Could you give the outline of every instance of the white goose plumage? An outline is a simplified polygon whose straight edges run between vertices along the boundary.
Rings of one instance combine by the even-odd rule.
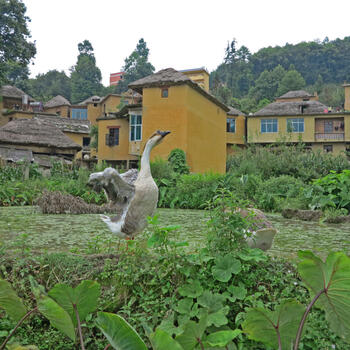
[[[150,167],[150,154],[152,149],[161,142],[166,135],[171,132],[166,131],[157,131],[148,140],[141,158],[141,166],[136,179],[137,170],[133,169],[123,174],[119,174],[114,168],[108,168],[101,172],[91,174],[88,183],[96,190],[104,189],[109,200],[116,204],[119,209],[117,215],[112,218],[101,214],[101,219],[106,223],[111,231],[122,238],[132,238],[143,230],[147,225],[147,217],[154,215],[157,206],[158,198],[158,188],[152,177]]]

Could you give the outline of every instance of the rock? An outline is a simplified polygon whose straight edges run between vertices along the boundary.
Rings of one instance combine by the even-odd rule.
[[[284,209],[282,212],[282,216],[285,218],[290,219],[294,218],[305,221],[319,221],[323,214],[321,210],[309,210],[289,209]]]

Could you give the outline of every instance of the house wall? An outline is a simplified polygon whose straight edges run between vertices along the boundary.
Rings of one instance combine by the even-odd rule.
[[[195,70],[181,71],[182,73],[186,75],[192,80],[201,86],[205,91],[209,92],[209,75],[205,69],[201,69],[199,70]]]
[[[147,141],[152,134],[157,130],[166,131],[172,131],[165,138],[160,145],[153,149],[151,156],[151,160],[155,160],[158,156],[166,160],[171,152],[174,148],[179,148],[186,152],[188,158],[187,120],[187,86],[173,86],[168,88],[168,98],[161,98],[161,88],[147,88],[143,89],[142,131],[142,140],[140,149],[141,153]]]
[[[56,106],[58,107],[44,108],[45,113],[51,113],[60,115],[62,117],[70,118],[70,106]]]
[[[112,119],[108,120],[98,120],[98,158],[99,162],[103,160],[109,161],[122,160],[137,160],[138,157],[129,154],[129,123],[127,119]],[[119,125],[119,145],[113,146],[106,146],[106,137],[105,135],[109,133],[109,127],[115,127]]]
[[[236,121],[236,129],[235,133],[230,132],[226,132],[226,142],[229,144],[235,144],[244,145],[245,143],[245,116],[235,116],[227,115],[227,119],[235,119]]]
[[[346,111],[350,111],[350,84],[345,84],[344,87],[345,99],[344,108]]]
[[[338,154],[346,149],[346,143],[350,141],[350,113],[333,113],[331,114],[309,115],[290,116],[258,117],[248,117],[247,127],[248,131],[248,143],[274,143],[280,141],[293,142],[297,142],[301,141],[305,143],[310,143],[313,150],[323,150],[323,145],[333,145],[333,153]],[[260,123],[261,119],[278,119],[278,133],[260,133]],[[302,133],[287,132],[287,118],[304,118],[304,132]],[[333,120],[333,125],[338,127],[337,131],[334,126],[333,133],[325,133],[323,125],[323,121]],[[316,139],[316,133],[328,135],[331,134],[329,138]],[[339,127],[344,122],[344,131],[340,130]]]
[[[187,141],[188,145],[187,152],[187,158],[192,172],[199,173],[210,172],[225,173],[226,169],[226,128],[227,112],[206,98],[198,92],[186,85],[187,93],[187,114],[188,122]]]
[[[82,147],[83,147],[83,137],[89,137],[89,134],[75,133],[63,131],[63,133],[67,136],[73,141]],[[75,159],[81,159],[82,157],[82,151],[76,152]]]

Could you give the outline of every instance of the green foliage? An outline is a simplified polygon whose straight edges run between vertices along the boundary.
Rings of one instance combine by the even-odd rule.
[[[315,298],[320,292],[322,293],[317,301],[320,307],[325,310],[326,318],[329,323],[332,330],[348,342],[350,342],[350,319],[349,321],[350,307],[349,297],[350,289],[350,258],[343,253],[337,253],[333,252],[329,254],[325,262],[309,251],[299,252],[299,256],[302,260],[298,265],[298,270],[301,276],[311,293],[311,297]]]
[[[125,59],[124,65],[123,69],[124,73],[123,79],[118,83],[117,88],[117,92],[120,93],[128,90],[128,86],[130,83],[149,75],[153,73],[155,69],[152,64],[148,62],[149,50],[146,43],[142,37],[137,44],[136,49],[132,52],[130,56]]]
[[[82,41],[84,42],[78,44],[79,53],[76,65],[72,68],[71,75],[71,103],[78,103],[93,95],[98,95],[102,87],[101,81],[102,77],[100,69],[96,65],[96,61],[91,43],[87,40]]]
[[[109,313],[103,312],[99,312],[97,317],[96,322],[98,326],[106,337],[114,349],[119,350],[127,350],[131,349],[138,350],[147,350],[146,346],[140,337],[134,329],[121,317],[117,315]]]
[[[4,280],[0,280],[0,308],[4,309],[7,313],[13,320],[18,321],[26,314],[26,309],[23,304],[20,298],[16,294],[11,287],[10,283]]]
[[[183,150],[176,148],[178,149],[173,149],[170,153],[168,160],[171,166],[175,173],[182,174],[188,174],[189,172],[189,166],[187,165],[186,156],[185,152]]]
[[[92,148],[96,150],[97,153],[98,149],[98,125],[91,125],[90,134],[91,139],[90,146]]]
[[[35,56],[36,52],[35,43],[29,42],[30,36],[31,38],[27,25],[30,20],[25,14],[26,12],[26,6],[22,1],[16,0],[0,0],[0,30],[1,34],[0,49],[0,86],[9,82],[15,82],[19,78],[23,79],[27,77],[29,73],[27,67],[31,59]]]
[[[305,197],[311,199],[310,207],[315,208],[320,208],[324,210],[329,208],[350,210],[350,196],[349,192],[350,180],[350,170],[346,169],[339,173],[331,170],[329,174],[321,178],[314,180],[309,188],[306,189],[304,193]]]
[[[277,95],[282,95],[289,91],[296,90],[300,90],[305,87],[306,83],[304,79],[300,73],[294,69],[287,71],[286,73],[283,77],[279,85],[278,92],[277,90]]]
[[[304,307],[299,302],[292,300],[284,300],[278,308],[277,306],[275,311],[266,310],[261,308],[257,308],[249,309],[244,322],[242,325],[243,329],[248,335],[249,339],[251,339],[262,342],[273,347],[274,349],[278,348],[282,350],[291,350],[298,328],[298,327],[304,311]]]

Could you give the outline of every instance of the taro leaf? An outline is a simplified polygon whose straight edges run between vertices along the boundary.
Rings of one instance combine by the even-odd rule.
[[[207,326],[207,318],[205,314],[200,320],[199,323],[197,323],[193,321],[189,321],[185,324],[184,328],[184,332],[177,336],[175,339],[182,347],[185,350],[193,350],[198,343],[198,340],[201,340],[204,334],[204,332]]]
[[[238,335],[242,333],[242,331],[238,329],[234,329],[236,330],[227,330],[219,331],[212,333],[208,335],[205,341],[206,346],[217,347],[224,347],[228,345],[228,343],[238,336]]]
[[[160,329],[171,335],[171,336],[175,334],[176,335],[180,334],[183,330],[179,327],[176,327],[174,324],[174,313],[171,313],[167,318],[163,319],[161,323],[157,328],[158,329]]]
[[[227,288],[231,295],[231,297],[227,298],[232,302],[233,302],[237,299],[242,300],[246,297],[247,291],[242,285],[238,286],[232,286],[232,285]]]
[[[75,342],[75,330],[71,319],[68,313],[52,299],[42,294],[37,300],[37,304],[39,312],[42,314],[50,321],[51,325],[59,330],[65,334],[71,339]]]
[[[253,248],[245,248],[245,249],[239,252],[238,251],[238,256],[241,260],[246,261],[253,261],[258,262],[263,261],[267,261],[268,257],[267,256],[261,249]]]
[[[235,258],[230,254],[227,255],[218,257],[215,261],[215,264],[212,270],[213,275],[216,280],[223,282],[228,282],[233,274],[238,274],[241,270],[241,264],[239,260]]]
[[[23,304],[21,300],[16,294],[12,288],[10,283],[4,280],[0,280],[0,308],[3,308],[6,312],[14,321],[18,321],[25,315],[27,311]]]
[[[49,296],[56,300],[57,303],[65,309],[73,320],[74,325],[77,325],[77,321],[76,316],[73,305],[76,305],[79,315],[80,321],[85,320],[86,316],[90,313],[95,311],[97,307],[97,302],[100,295],[100,285],[95,281],[86,280],[82,282],[74,289],[67,285],[63,284],[57,284],[48,292]]]
[[[223,303],[225,299],[223,295],[216,293],[215,294],[210,292],[211,291],[206,290],[198,299],[198,303],[202,306],[208,308],[208,312],[213,312],[217,311],[223,307]]]
[[[157,329],[156,332],[152,333],[150,336],[150,340],[152,344],[154,350],[183,350],[183,347],[167,333],[161,329]]]
[[[278,306],[277,306],[275,311],[261,308],[250,308],[246,315],[246,318],[242,325],[243,332],[248,334],[248,338],[253,340],[260,341],[277,349],[278,347],[277,329],[279,331],[282,345],[282,350],[290,350],[293,343],[302,317],[305,310],[304,306],[294,300],[285,300]]]
[[[106,337],[113,348],[119,350],[148,350],[144,342],[143,342],[141,338],[131,325],[126,322],[123,318],[115,314],[103,312],[98,312],[96,323]]]
[[[213,325],[217,327],[219,327],[227,324],[228,322],[228,320],[226,316],[229,311],[229,306],[226,306],[215,312],[211,313],[208,314],[208,326]]]
[[[197,302],[196,304],[193,303],[193,299],[187,298],[183,298],[185,299],[180,300],[176,308],[176,312],[177,311],[181,314],[190,315],[188,316],[193,317],[197,316],[198,312],[198,306]]]
[[[328,255],[325,263],[319,258],[309,251],[299,252],[299,257],[303,259],[298,265],[298,270],[304,282],[308,287],[314,296],[322,290],[324,290],[317,302],[317,305],[322,307],[326,313],[326,318],[329,323],[331,328],[335,333],[348,342],[350,341],[350,262],[350,258],[343,253],[339,252],[333,252]]]
[[[190,282],[190,283],[183,286],[178,289],[180,295],[186,297],[195,298],[201,295],[203,291],[203,289],[201,286],[199,281],[197,280],[193,281]]]

